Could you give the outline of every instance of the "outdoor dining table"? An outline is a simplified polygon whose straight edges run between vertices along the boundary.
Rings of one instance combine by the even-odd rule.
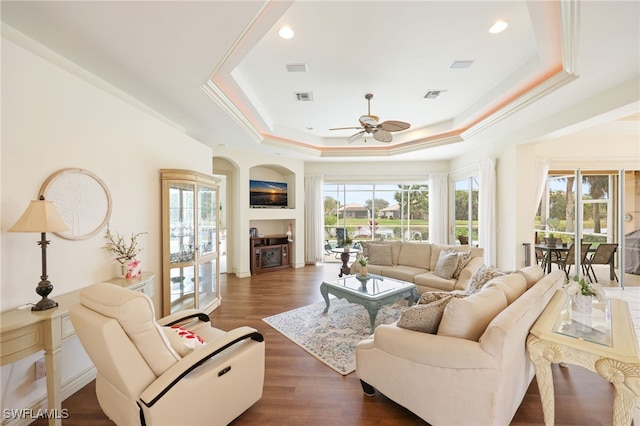
[[[540,244],[535,244],[535,249],[539,249],[545,252],[544,257],[546,261],[546,273],[551,273],[551,257],[553,253],[560,254],[560,253],[564,254],[568,252],[572,245],[564,243],[559,245],[555,245],[551,246],[543,243],[538,243]],[[590,246],[588,252],[595,252],[596,248]]]

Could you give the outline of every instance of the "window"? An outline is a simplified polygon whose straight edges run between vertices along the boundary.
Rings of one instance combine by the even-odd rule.
[[[478,202],[479,186],[477,176],[454,181],[454,189],[455,193],[454,202],[454,218],[455,222],[454,229],[454,239],[464,244],[477,245],[478,239]]]
[[[324,209],[325,239],[332,242],[332,245],[341,245],[342,240],[346,234],[354,240],[363,240],[384,239],[428,241],[428,185],[419,183],[410,184],[324,184]]]
[[[617,216],[617,208],[613,201],[616,191],[618,178],[616,174],[585,172],[581,175],[581,182],[575,183],[575,174],[566,173],[550,172],[548,177],[546,194],[543,196],[536,219],[536,231],[545,235],[553,234],[564,242],[571,243],[577,230],[585,242],[615,242],[617,232],[611,219]],[[575,219],[576,203],[579,201],[582,213],[581,229],[577,229]],[[576,200],[577,184],[579,184],[582,196],[580,200]]]

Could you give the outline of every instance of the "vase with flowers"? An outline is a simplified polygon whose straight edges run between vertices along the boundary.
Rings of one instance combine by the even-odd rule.
[[[566,292],[572,299],[572,309],[580,313],[590,314],[592,309],[592,303],[594,298],[603,303],[606,298],[605,294],[600,284],[594,283],[587,283],[584,279],[575,275],[572,282],[566,286]]]
[[[118,233],[114,235],[111,231],[108,224],[105,236],[107,242],[104,248],[116,255],[116,260],[120,265],[121,276],[125,278],[132,278],[141,274],[141,262],[135,258],[143,248],[139,246],[138,239],[141,235],[146,234],[146,232],[136,233],[131,235],[129,242],[125,241],[125,238]]]

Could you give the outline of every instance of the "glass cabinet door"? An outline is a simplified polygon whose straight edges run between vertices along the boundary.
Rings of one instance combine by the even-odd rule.
[[[162,170],[163,200],[163,304],[164,316],[186,309],[195,308],[209,313],[220,304],[220,298],[218,284],[219,267],[218,242],[218,210],[219,206],[217,182],[215,178],[195,172],[179,170]]]
[[[191,184],[175,183],[169,183],[169,190],[170,242],[170,261],[172,265],[181,263],[194,261],[195,250],[194,229],[194,201],[195,185]]]
[[[217,189],[202,185],[198,185],[198,210],[199,214],[198,223],[198,243],[199,251],[198,255],[202,257],[211,255],[217,253],[217,248],[215,243],[217,230]]]

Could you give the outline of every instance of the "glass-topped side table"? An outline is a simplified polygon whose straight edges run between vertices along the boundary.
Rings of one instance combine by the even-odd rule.
[[[587,311],[583,311],[575,302],[575,297],[567,297],[554,325],[553,331],[566,336],[586,341],[611,347],[613,343],[611,325],[611,300],[607,298],[604,302],[600,302],[595,297],[591,297],[591,304]]]
[[[533,326],[527,339],[527,348],[533,363],[543,408],[545,425],[550,426],[554,424],[555,408],[551,363],[567,363],[581,366],[595,372],[614,385],[615,392],[612,425],[617,426],[627,426],[631,423],[633,411],[640,400],[640,358],[638,344],[627,303],[619,299],[610,299],[600,307],[594,300],[592,313],[588,316],[571,311],[571,305],[564,290],[558,290]],[[607,336],[603,338],[599,334]]]

